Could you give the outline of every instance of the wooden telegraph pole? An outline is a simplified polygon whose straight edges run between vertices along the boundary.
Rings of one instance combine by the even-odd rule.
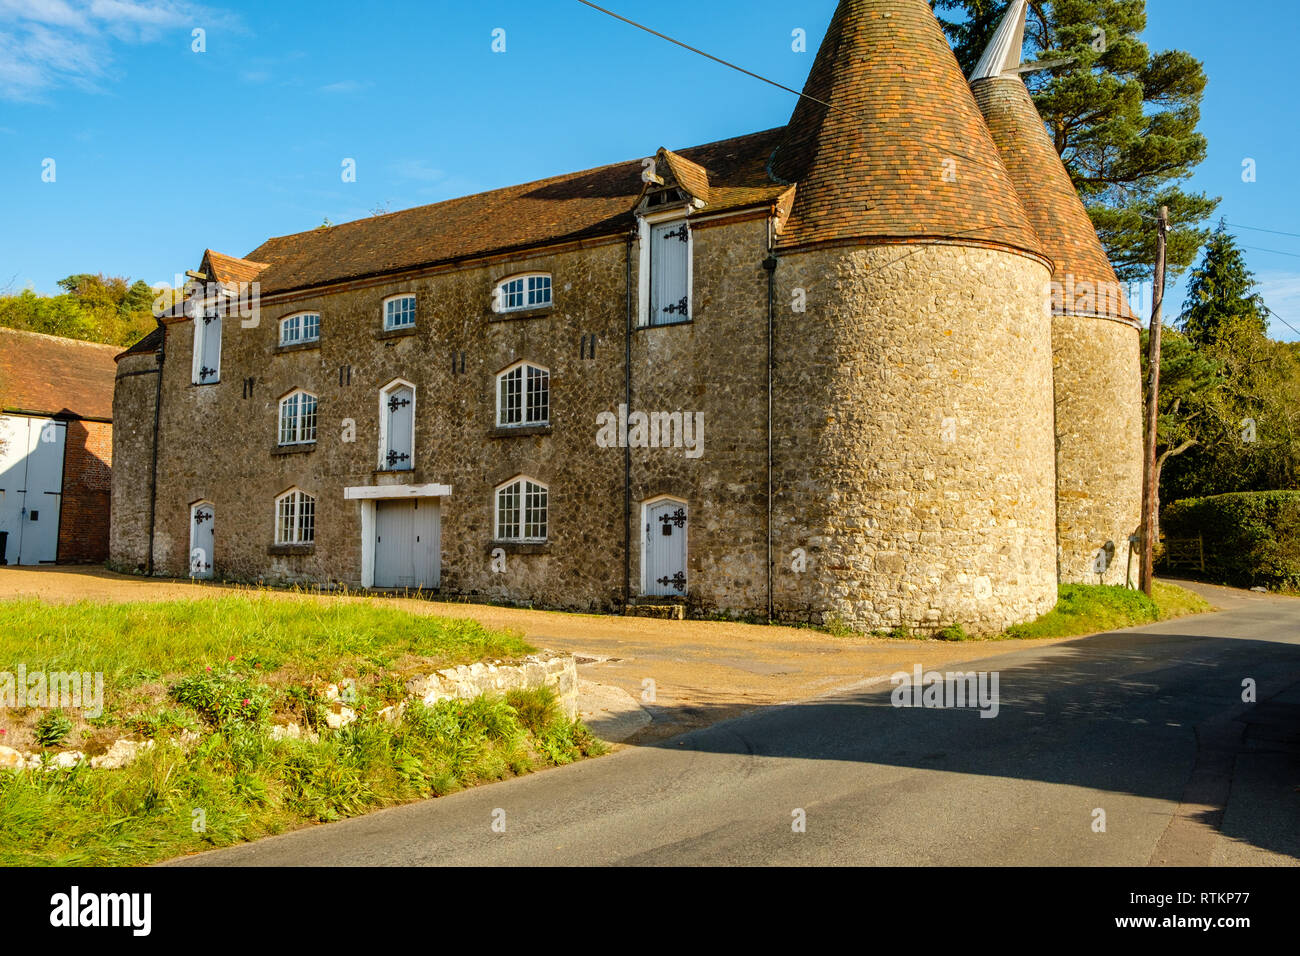
[[[1140,584],[1142,590],[1149,598],[1153,595],[1153,560],[1155,543],[1157,487],[1156,462],[1158,434],[1159,375],[1161,352],[1162,307],[1166,267],[1167,207],[1161,206],[1159,213],[1152,311],[1149,334],[1147,395],[1142,516]]]

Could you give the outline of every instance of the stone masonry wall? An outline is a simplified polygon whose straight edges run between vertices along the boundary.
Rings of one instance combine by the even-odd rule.
[[[242,328],[237,316],[224,319],[220,383],[191,385],[192,322],[168,325],[160,447],[156,553],[159,573],[186,574],[190,507],[200,499],[214,503],[216,576],[247,580],[361,583],[360,505],[343,497],[344,487],[385,483],[442,483],[453,489],[441,503],[442,593],[583,610],[615,610],[624,598],[624,450],[597,446],[597,414],[617,411],[624,398],[624,331],[627,319],[627,246],[622,238],[584,248],[441,271],[419,278],[352,286],[265,305],[257,328]],[[763,607],[764,375],[766,324],[766,221],[761,218],[735,223],[699,223],[695,228],[694,315],[691,323],[633,333],[633,409],[705,414],[704,455],[688,459],[683,448],[632,449],[632,592],[639,591],[640,501],[667,492],[690,503],[689,599],[697,608],[750,612]],[[491,571],[493,490],[521,473],[548,485],[550,534],[545,545],[506,546],[506,572]],[[495,375],[522,358],[550,369],[551,427],[533,433],[495,429]],[[398,377],[416,386],[415,468],[403,474],[378,473],[379,390]],[[274,548],[274,498],[294,486],[316,496],[316,542],[305,553],[283,554]],[[534,270],[553,274],[554,306],[526,317],[504,318],[490,313],[491,288],[507,276]],[[318,395],[318,441],[288,455],[275,447],[278,399],[299,386]],[[282,351],[276,346],[279,317],[307,310],[321,313],[321,342],[315,347]],[[413,335],[383,334],[380,303],[390,294],[414,290],[419,314]],[[346,419],[355,421],[355,442],[341,440]],[[637,280],[634,243],[632,289],[635,309]]]
[[[126,571],[144,571],[147,565],[149,541],[149,520],[153,433],[157,376],[152,374],[130,374],[157,368],[156,356],[151,353],[124,356],[118,363],[113,402],[112,457],[113,465],[110,514],[109,559],[114,566]]]
[[[1046,266],[1029,258],[997,251],[937,245],[822,249],[785,256],[778,269],[777,421],[776,590],[780,616],[790,619],[839,620],[862,628],[934,628],[956,622],[979,634],[1048,612],[1056,601],[1055,525],[1051,347]],[[806,290],[807,312],[792,312],[797,288]],[[794,570],[798,548],[806,554],[806,571]]]
[[[1140,531],[1143,468],[1142,395],[1139,330],[1131,325],[1105,319],[1057,315],[1052,326],[1056,410],[1058,515],[1061,581],[1066,582],[1123,585],[1130,576],[1136,586],[1138,568],[1136,552],[1130,568],[1130,537]],[[1099,553],[1104,553],[1102,574],[1096,572]]]

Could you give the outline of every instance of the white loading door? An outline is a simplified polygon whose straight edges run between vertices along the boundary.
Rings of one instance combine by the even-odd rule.
[[[649,325],[670,324],[689,320],[690,252],[690,231],[685,219],[672,222],[652,225],[650,232],[651,284]]]
[[[191,578],[211,579],[213,575],[213,562],[215,538],[215,512],[211,503],[201,502],[191,507],[191,521],[189,567]]]
[[[403,387],[395,390],[390,394],[387,405],[388,411],[388,419],[386,428],[387,446],[382,467],[391,470],[409,470],[413,467],[412,456],[414,394],[410,388]]]
[[[432,589],[438,587],[440,579],[440,515],[438,498],[427,498],[401,501],[377,501],[376,506],[376,529],[374,586],[380,588],[415,588]]]
[[[55,562],[57,554],[66,423],[49,419],[4,416],[0,422],[0,530],[8,532],[5,557],[8,563],[30,565]]]
[[[644,550],[643,554],[644,580],[643,594],[685,597],[687,591],[686,569],[688,509],[684,502],[669,499],[652,503],[645,507]]]

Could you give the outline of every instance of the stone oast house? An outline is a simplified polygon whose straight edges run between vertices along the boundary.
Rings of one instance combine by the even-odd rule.
[[[1075,266],[1113,278],[1079,201],[1034,195],[1069,176],[1035,136],[1032,102],[1011,97],[1003,68],[977,80],[988,121],[925,0],[842,0],[787,127],[267,241],[241,260],[207,251],[197,272],[205,286],[119,363],[113,561],[162,574],[401,587],[564,608],[613,610],[634,602],[683,600],[691,611],[922,629],[958,622],[980,633],[1051,609],[1059,577],[1081,578],[1100,550],[1122,547],[1139,522],[1129,487],[1141,468],[1140,449],[1113,439],[1138,429],[1137,337],[1128,315],[1079,314],[1071,300],[1052,311],[1052,276]],[[226,297],[257,281],[258,315],[231,312]]]
[[[3,534],[0,564],[103,563],[109,552],[112,422],[116,347],[0,327],[0,530]]]

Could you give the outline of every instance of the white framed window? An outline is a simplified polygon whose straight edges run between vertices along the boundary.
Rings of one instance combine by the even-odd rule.
[[[276,531],[275,540],[277,545],[314,544],[315,498],[307,493],[297,489],[292,489],[276,498]]]
[[[504,280],[496,286],[493,296],[493,311],[500,313],[505,313],[546,307],[552,305],[552,280],[549,274],[537,273],[512,277]]]
[[[497,425],[503,427],[508,427],[549,424],[549,370],[526,362],[520,362],[497,375]]]
[[[379,470],[404,471],[413,469],[414,455],[415,387],[412,383],[398,379],[381,389],[379,409],[380,433]]]
[[[222,318],[218,309],[212,306],[207,306],[193,319],[194,329],[193,370],[192,380],[195,385],[217,384],[220,380]]]
[[[278,444],[282,446],[287,445],[312,443],[316,442],[317,420],[317,397],[309,392],[298,390],[281,399],[279,406],[279,423]]]
[[[416,296],[412,294],[402,294],[386,298],[383,303],[384,317],[384,330],[408,328],[414,326],[416,318]]]
[[[644,216],[640,220],[639,326],[669,325],[690,321],[693,317],[692,301],[693,291],[693,237],[689,221],[676,210]]]
[[[318,313],[306,312],[286,317],[280,321],[280,345],[293,345],[320,341],[320,317]]]
[[[495,492],[494,538],[499,541],[544,542],[548,535],[548,489],[546,485],[525,476],[520,476],[498,487]]]

